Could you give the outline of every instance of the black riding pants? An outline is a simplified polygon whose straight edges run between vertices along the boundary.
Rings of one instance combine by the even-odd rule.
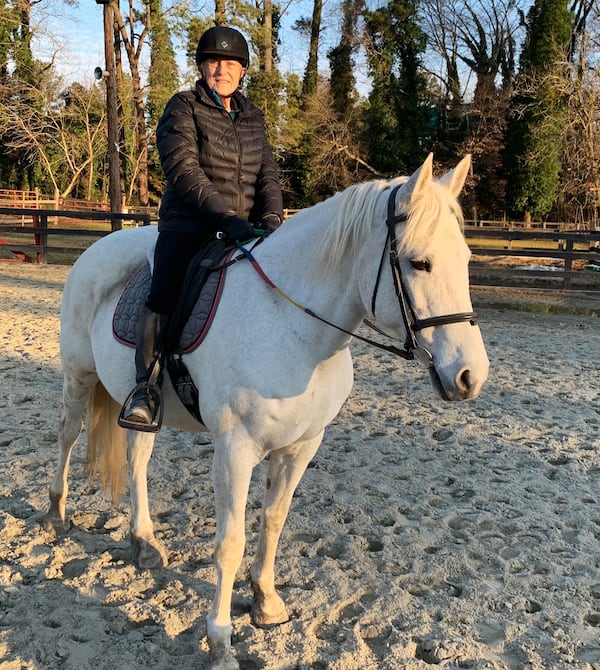
[[[154,259],[154,266],[150,291],[147,300],[147,305],[151,310],[160,314],[170,314],[174,311],[185,276],[190,262],[203,245],[207,243],[207,236],[173,231],[163,231],[159,233],[156,245]]]

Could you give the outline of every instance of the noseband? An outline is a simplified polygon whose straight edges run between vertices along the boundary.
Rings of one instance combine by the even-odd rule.
[[[402,184],[393,187],[388,200],[387,217],[387,235],[372,296],[371,307],[371,312],[375,317],[375,309],[378,290],[382,274],[386,249],[389,241],[389,258],[395,291],[399,304],[406,332],[406,339],[404,345],[404,357],[410,360],[415,360],[427,367],[433,367],[433,356],[429,351],[418,344],[416,337],[416,333],[426,328],[468,321],[475,326],[477,322],[477,316],[475,312],[466,312],[450,314],[422,319],[418,319],[411,303],[403,280],[397,248],[396,225],[407,221],[407,216],[403,213],[396,215],[396,195]]]

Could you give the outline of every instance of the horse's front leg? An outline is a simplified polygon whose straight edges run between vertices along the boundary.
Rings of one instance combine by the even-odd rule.
[[[167,556],[164,547],[154,536],[154,531],[149,509],[147,483],[147,468],[152,452],[155,438],[155,434],[129,430],[128,435],[128,448],[129,480],[131,504],[131,538],[138,567],[142,569],[149,569],[167,566]]]
[[[207,635],[210,648],[210,670],[237,670],[239,666],[232,653],[231,646],[231,601],[235,576],[243,558],[245,543],[245,510],[252,471],[258,460],[252,444],[241,440],[226,440],[228,441],[215,440],[215,448],[213,460],[213,483],[215,499],[216,525],[215,548],[215,562],[217,574],[216,590],[211,611],[207,618]]]
[[[285,605],[275,588],[274,566],[278,542],[286,519],[294,492],[310,461],[316,452],[322,440],[323,432],[311,440],[298,442],[286,448],[271,452],[266,482],[266,488],[262,511],[261,529],[256,558],[250,572],[253,594],[252,619],[254,624],[260,626],[270,626],[279,624],[289,620]]]
[[[47,530],[53,530],[58,533],[67,531],[70,527],[70,523],[66,516],[66,503],[68,492],[68,470],[73,447],[81,431],[83,413],[92,389],[97,380],[95,374],[85,374],[78,377],[65,375],[63,384],[62,409],[58,432],[58,438],[59,454],[57,470],[49,489],[50,507],[44,519],[44,525]]]

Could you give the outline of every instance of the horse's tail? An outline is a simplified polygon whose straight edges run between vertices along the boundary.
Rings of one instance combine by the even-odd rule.
[[[117,503],[125,490],[127,479],[127,431],[118,426],[117,419],[121,408],[110,396],[102,383],[98,381],[91,394],[88,408],[86,466],[91,481],[99,473],[102,487],[104,491],[109,492],[113,503]]]

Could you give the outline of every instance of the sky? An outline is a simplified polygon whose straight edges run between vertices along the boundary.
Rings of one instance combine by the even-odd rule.
[[[40,10],[33,10],[34,40],[32,45],[36,56],[44,60],[52,59],[57,70],[69,81],[75,80],[85,83],[93,82],[93,71],[96,66],[104,66],[104,56],[103,10],[101,5],[97,5],[95,0],[80,0],[79,9],[65,7],[56,3],[52,12],[46,9],[52,4],[38,6]]]
[[[104,64],[103,7],[92,0],[79,0],[76,8],[67,6],[63,3],[55,0],[44,0],[34,8],[34,22],[38,27],[33,46],[35,54],[43,60],[53,58],[57,70],[69,81],[75,80],[85,84],[92,82],[94,69]],[[302,38],[291,28],[298,16],[310,16],[312,9],[312,0],[291,0],[289,4],[290,10],[282,17],[282,44],[280,48],[280,69],[285,72],[292,71],[302,75],[305,67],[308,48],[307,38]],[[175,45],[181,68],[185,67],[183,48],[179,45]],[[323,43],[320,67],[327,68],[328,62],[325,56],[328,45]],[[212,8],[214,4],[213,0],[208,0],[207,6]],[[334,0],[329,0],[329,7],[335,6]],[[127,4],[123,0],[121,6],[123,12]]]

